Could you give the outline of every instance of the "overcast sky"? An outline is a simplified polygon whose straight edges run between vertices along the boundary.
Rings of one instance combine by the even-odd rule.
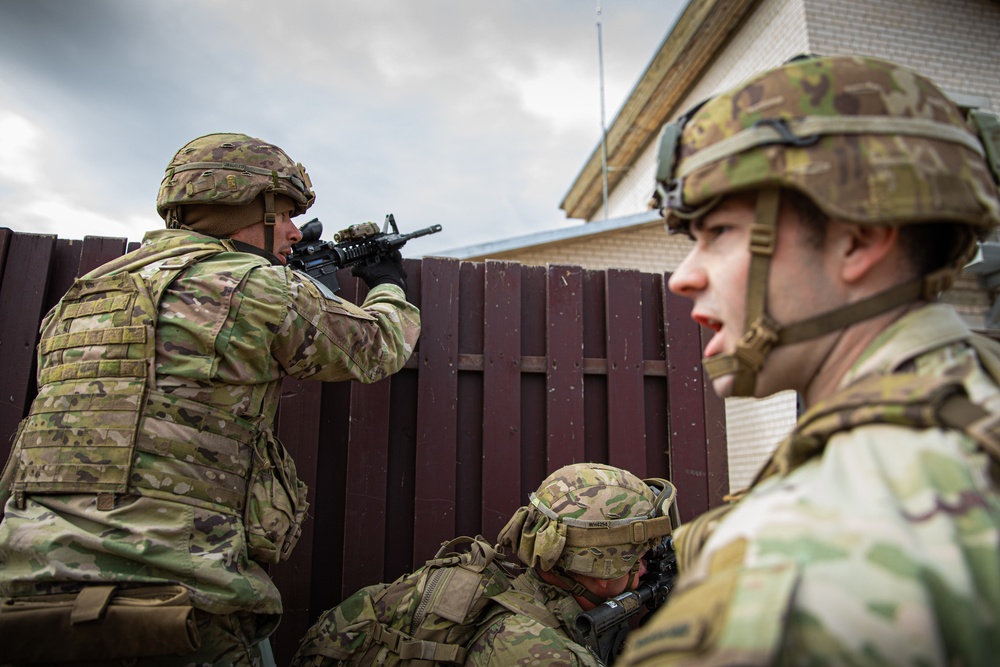
[[[155,211],[155,196],[167,161],[187,141],[210,132],[243,132],[277,144],[308,169],[317,193],[316,205],[298,223],[315,216],[324,221],[325,239],[349,224],[393,214],[403,231],[440,223],[444,232],[409,244],[403,254],[413,256],[582,223],[567,219],[558,206],[601,136],[596,2],[589,0],[361,0],[0,0],[0,227],[77,239],[90,235],[136,239],[162,224]],[[602,4],[606,117],[609,124],[672,26],[687,0],[608,0]]]

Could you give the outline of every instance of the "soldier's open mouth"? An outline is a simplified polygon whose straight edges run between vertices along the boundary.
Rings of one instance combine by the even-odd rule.
[[[711,329],[715,332],[715,335],[710,339],[703,352],[703,357],[708,358],[716,354],[724,352],[724,338],[722,334],[723,323],[717,319],[701,316],[697,316],[692,318],[701,325]]]

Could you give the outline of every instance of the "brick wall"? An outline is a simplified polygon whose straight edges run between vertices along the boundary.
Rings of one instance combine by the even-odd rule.
[[[797,414],[796,393],[792,391],[784,391],[764,399],[738,398],[725,399],[727,428],[737,428],[738,433],[729,435],[728,441],[729,449],[728,469],[730,477],[730,490],[737,491],[748,487],[775,446],[794,426]]]
[[[815,52],[827,54],[860,53],[896,61],[926,75],[947,91],[990,99],[990,111],[1000,111],[1000,50],[997,45],[1000,34],[1000,2],[992,0],[881,0],[877,3],[865,0],[804,0],[809,42]]]
[[[635,269],[644,272],[661,273],[678,265],[682,261],[690,246],[690,241],[683,235],[668,235],[662,222],[657,221],[625,229],[568,241],[524,248],[490,255],[490,259],[499,259],[515,261],[525,265],[570,264],[589,269],[602,270],[609,267]]]

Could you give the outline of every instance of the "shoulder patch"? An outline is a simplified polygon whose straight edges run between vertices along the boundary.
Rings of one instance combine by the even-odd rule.
[[[712,664],[737,664],[752,667],[772,664],[782,643],[783,631],[800,574],[797,564],[789,562],[767,567],[739,568],[713,573],[711,577],[675,590],[667,606],[656,613],[644,627],[630,636],[620,662],[627,665],[659,665],[684,664],[694,659]]]

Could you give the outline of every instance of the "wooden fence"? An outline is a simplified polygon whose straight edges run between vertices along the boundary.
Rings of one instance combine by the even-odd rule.
[[[284,599],[285,617],[272,641],[278,664],[286,664],[308,626],[323,611],[364,585],[393,579],[434,554],[441,542],[457,535],[483,534],[493,540],[505,521],[549,472],[570,462],[599,461],[625,468],[642,477],[666,477],[677,485],[681,518],[686,520],[719,503],[728,488],[724,407],[705,384],[700,364],[701,330],[689,317],[690,303],[665,291],[665,276],[623,270],[591,271],[572,266],[530,267],[508,262],[463,263],[453,259],[407,260],[409,299],[422,309],[422,335],[412,359],[400,373],[373,385],[285,380],[277,428],[310,489],[310,518],[292,558],[271,570]],[[82,241],[0,230],[0,455],[5,461],[13,434],[35,395],[35,351],[39,322],[77,277],[135,246],[122,239],[87,237]],[[365,286],[341,271],[342,296],[360,303]]]

